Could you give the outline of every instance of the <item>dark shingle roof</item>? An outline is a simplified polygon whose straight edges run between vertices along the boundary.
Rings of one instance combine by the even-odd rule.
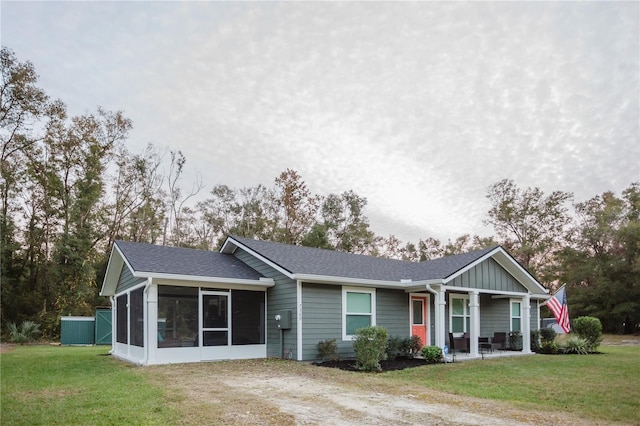
[[[121,241],[114,242],[122,253],[131,267],[137,272],[161,273],[181,275],[258,280],[262,275],[257,272],[232,255],[209,251],[184,248],[154,245],[150,244]]]
[[[439,279],[444,279],[449,277],[470,264],[496,249],[498,246],[493,247],[461,254],[448,256],[423,262],[413,263],[415,269],[415,273],[424,280]]]
[[[231,238],[253,251],[259,254],[293,274],[302,274],[388,281],[399,281],[403,279],[419,280],[438,279],[446,278],[496,248],[494,247],[478,251],[418,263],[328,250],[263,241],[231,236]]]

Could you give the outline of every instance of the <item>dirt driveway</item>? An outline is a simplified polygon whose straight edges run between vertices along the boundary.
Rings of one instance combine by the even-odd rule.
[[[530,412],[503,403],[457,396],[424,389],[406,389],[385,375],[348,372],[290,361],[268,360],[253,360],[187,365],[161,366],[144,369],[145,373],[169,388],[171,402],[182,412],[185,424],[314,425],[502,425],[546,424],[583,425],[589,422],[559,413]]]

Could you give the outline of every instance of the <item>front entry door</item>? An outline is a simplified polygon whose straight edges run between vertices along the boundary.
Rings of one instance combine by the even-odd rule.
[[[419,336],[423,345],[429,345],[429,341],[427,338],[427,297],[425,296],[412,295],[410,299],[411,301],[411,331],[412,335]]]

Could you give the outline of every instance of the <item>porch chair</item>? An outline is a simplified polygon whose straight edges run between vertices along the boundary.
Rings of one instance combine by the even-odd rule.
[[[491,349],[494,350],[494,349],[503,350],[507,349],[506,344],[507,337],[507,333],[505,332],[494,332],[493,338],[491,340]]]
[[[469,350],[468,345],[469,338],[465,336],[461,337],[453,337],[453,333],[449,333],[449,339],[451,352],[452,354],[456,351],[461,352],[465,351],[466,353]]]

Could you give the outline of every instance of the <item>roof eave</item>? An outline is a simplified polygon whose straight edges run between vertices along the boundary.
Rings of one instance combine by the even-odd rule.
[[[352,278],[332,276],[309,274],[295,274],[291,277],[296,280],[311,283],[341,285],[349,285],[367,287],[398,289],[406,289],[407,283],[401,281],[379,280],[356,278]]]
[[[270,266],[275,269],[279,272],[288,277],[294,279],[294,274],[280,265],[269,259],[258,252],[245,245],[229,236],[228,236],[220,249],[220,253],[233,254],[237,248],[241,248],[252,256],[256,258]]]
[[[109,259],[102,287],[99,294],[101,296],[106,296],[106,297],[115,295],[115,293],[122,268],[125,264],[133,274],[134,271],[117,245],[117,242],[114,242]]]
[[[232,278],[226,277],[204,276],[177,274],[163,273],[145,272],[139,271],[132,274],[137,278],[151,278],[154,280],[181,281],[194,282],[203,282],[225,284],[247,285],[265,288],[273,287],[275,284],[274,279],[261,277],[259,280],[252,279]]]

